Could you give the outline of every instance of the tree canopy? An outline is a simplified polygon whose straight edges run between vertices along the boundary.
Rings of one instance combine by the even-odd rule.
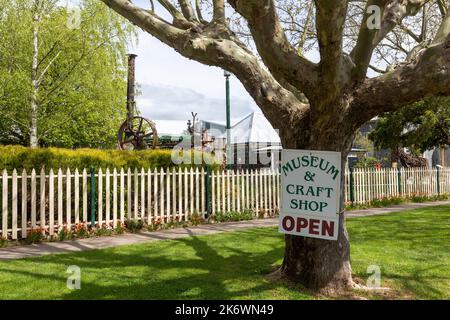
[[[373,132],[368,135],[378,149],[395,149],[399,147],[404,147],[409,148],[413,153],[420,153],[438,147],[448,147],[450,144],[450,98],[436,98],[432,97],[406,106],[394,112],[387,114],[380,118]]]
[[[125,116],[126,68],[126,52],[127,44],[134,39],[134,29],[126,20],[112,13],[100,3],[94,0],[81,1],[80,7],[67,8],[55,0],[0,0],[0,105],[0,138],[2,143],[29,145],[32,126],[33,76],[36,81],[36,126],[39,146],[78,147],[114,147],[116,133]],[[34,55],[36,59],[36,69],[32,68]]]

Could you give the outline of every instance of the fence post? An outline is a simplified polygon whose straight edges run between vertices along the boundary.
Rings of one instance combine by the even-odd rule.
[[[94,228],[95,226],[95,218],[96,200],[96,196],[95,192],[96,188],[95,179],[95,169],[93,168],[90,169],[91,185],[90,199],[91,215],[91,228]]]
[[[205,186],[205,197],[207,213],[207,217],[209,217],[211,214],[211,170],[211,166],[208,165],[207,168],[205,178],[206,181]]]
[[[401,169],[399,168],[397,168],[397,175],[398,191],[399,197],[400,197],[402,192],[401,183]]]
[[[354,174],[354,170],[352,167],[350,170],[350,200],[353,206],[354,202]]]
[[[437,193],[440,197],[440,168],[438,167],[436,167],[437,181]]]

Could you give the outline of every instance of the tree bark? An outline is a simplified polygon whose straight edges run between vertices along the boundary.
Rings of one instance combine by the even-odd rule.
[[[349,237],[345,225],[344,201],[343,192],[341,192],[338,237],[337,241],[308,238],[300,236],[286,235],[285,240],[286,245],[283,263],[278,272],[284,277],[302,284],[306,287],[323,293],[330,294],[343,290],[352,285],[352,271],[350,261],[350,248]],[[309,135],[303,135],[294,139],[283,139],[283,147],[290,149],[323,150],[341,152],[341,173],[345,172],[347,158],[354,136],[354,132],[342,125],[321,124],[329,128],[323,128],[318,122],[312,122],[307,125],[312,128]],[[342,173],[340,184],[343,191],[345,183],[345,175]],[[323,132],[320,136],[315,136],[314,131]],[[338,123],[337,115],[335,115],[335,123]],[[342,108],[334,108],[338,111]]]
[[[38,114],[38,93],[39,89],[38,76],[38,61],[39,49],[37,24],[39,20],[38,14],[35,14],[33,18],[33,46],[32,69],[32,94],[31,101],[30,124],[30,130],[29,128],[30,135],[30,139],[29,143],[31,148],[37,148],[38,146],[37,120]]]

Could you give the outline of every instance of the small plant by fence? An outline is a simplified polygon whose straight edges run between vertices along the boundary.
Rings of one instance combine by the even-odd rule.
[[[280,210],[280,173],[268,170],[211,171],[203,169],[171,169],[125,170],[77,170],[37,172],[33,170],[29,173],[25,170],[19,174],[15,169],[10,175],[5,169],[0,177],[1,191],[0,239],[14,239],[26,238],[29,233],[38,231],[53,236],[62,230],[69,230],[82,223],[90,226],[113,229],[129,220],[138,221],[150,225],[183,221],[188,221],[192,216],[205,218],[207,214],[218,215],[229,212],[251,212],[259,217],[275,216]],[[442,169],[357,169],[346,172],[345,201],[357,204],[365,204],[377,199],[414,196],[433,196],[443,194],[450,194],[450,168]]]

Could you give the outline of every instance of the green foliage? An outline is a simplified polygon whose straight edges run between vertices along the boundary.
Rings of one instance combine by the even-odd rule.
[[[216,221],[220,223],[222,222],[226,222],[243,221],[253,220],[255,216],[254,212],[250,210],[245,210],[241,212],[217,212],[213,218]]]
[[[88,238],[90,235],[89,230],[86,223],[79,223],[75,225],[74,230],[74,237],[79,238]]]
[[[381,163],[380,162],[378,159],[377,159],[373,157],[366,157],[359,159],[358,162],[357,162],[354,167],[357,168],[374,168]]]
[[[143,229],[144,225],[142,220],[141,220],[130,219],[125,222],[126,229],[131,232],[134,233],[138,232]]]
[[[99,227],[94,230],[95,236],[100,237],[105,236],[109,236],[113,235],[114,231],[115,230],[109,229],[106,225],[102,225],[104,226]]]
[[[20,146],[0,146],[0,170],[6,169],[11,172],[14,168],[20,170],[25,169],[29,171],[33,169],[39,170],[44,167],[48,172],[51,168],[55,170],[60,168],[73,170],[93,167],[96,168],[132,168],[164,168],[177,166],[172,161],[170,150],[155,150],[133,151],[107,150],[82,149],[74,150],[54,148],[47,148],[33,149]],[[211,157],[207,154],[203,154],[204,160]],[[190,166],[180,166],[184,168]]]
[[[126,67],[126,54],[127,46],[136,36],[134,27],[124,19],[113,13],[98,0],[80,0],[81,24],[73,29],[69,24],[70,16],[64,1],[49,0],[41,1],[42,6],[35,6],[35,0],[10,0],[0,4],[0,142],[28,145],[29,141],[32,90],[33,28],[38,31],[38,56],[39,66],[36,73],[40,80],[37,92],[37,127],[40,146],[50,146],[75,148],[86,147],[109,148],[114,147],[117,129],[125,117]],[[33,15],[39,16],[39,21],[33,21]]]
[[[61,241],[71,240],[74,239],[74,235],[75,236],[71,229],[64,227],[58,233],[58,240]]]
[[[123,225],[119,222],[115,228],[114,229],[114,233],[118,235],[120,235],[124,234],[125,230],[126,230],[125,225]]]
[[[374,199],[366,204],[358,204],[356,203],[352,204],[350,203],[346,204],[345,209],[346,211],[357,210],[362,210],[372,208],[380,208],[403,204],[412,202],[415,203],[431,202],[438,201],[444,201],[450,199],[450,194],[441,194],[443,195],[427,196],[416,195],[409,197],[387,197],[379,199]]]
[[[193,226],[197,226],[204,223],[204,219],[203,216],[196,212],[194,212],[189,219],[189,221]]]
[[[356,135],[355,139],[353,143],[353,147],[358,149],[362,149],[366,151],[372,151],[374,150],[374,146],[373,142],[369,139],[367,135],[363,134],[362,133],[358,131]]]
[[[434,97],[406,106],[395,112],[386,115],[380,119],[373,132],[368,135],[378,149],[394,149],[400,146],[405,147],[416,153],[431,149],[435,147],[450,145],[450,98],[446,97]]]
[[[42,242],[45,238],[44,234],[43,229],[38,227],[39,228],[33,228],[27,233],[27,237],[25,241],[26,243],[31,244],[38,243]]]

